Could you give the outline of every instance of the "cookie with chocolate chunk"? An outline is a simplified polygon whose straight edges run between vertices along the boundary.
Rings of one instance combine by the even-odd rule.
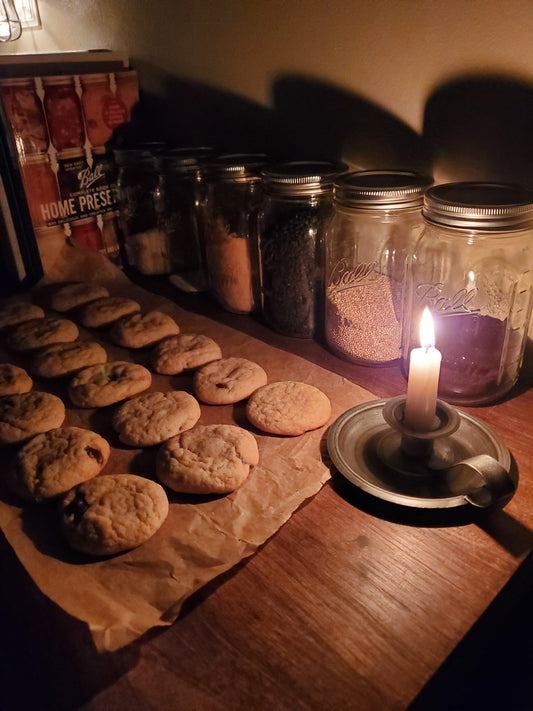
[[[195,427],[167,441],[158,452],[156,463],[156,473],[159,480],[164,484],[175,491],[183,493],[208,494],[221,494],[230,492],[242,485],[248,476],[251,468],[259,463],[258,446],[254,436],[248,431],[233,425],[210,425]]]
[[[75,486],[96,476],[106,466],[110,453],[110,446],[104,438],[92,431],[75,427],[60,427],[35,436],[18,451],[8,478],[9,485],[18,496],[26,501],[39,502],[56,497],[65,493]]]
[[[235,403],[248,397],[258,388],[267,383],[267,375],[263,368],[254,362],[243,358],[229,357],[210,362],[195,372],[194,379],[194,390],[198,399],[207,404],[228,404]]]
[[[76,407],[87,408],[104,407],[140,393],[150,387],[152,378],[150,371],[139,364],[123,361],[115,361],[87,367],[77,373],[69,383],[69,395],[72,402]]]
[[[169,509],[169,502],[165,491],[161,485],[147,478],[129,474],[105,474],[78,485],[69,491],[60,503],[60,520],[65,539],[72,548],[90,555],[112,555],[134,548],[144,543],[154,535],[162,525],[167,517]]]
[[[4,396],[29,392],[33,384],[32,380],[24,369],[9,363],[2,363],[0,366],[0,396]]]
[[[109,296],[108,290],[104,287],[97,284],[85,282],[71,282],[73,283],[58,284],[49,298],[49,304],[52,309],[62,313],[70,311],[97,299]]]
[[[61,399],[49,393],[34,391],[24,393],[0,397],[0,446],[20,443],[35,435],[62,426],[65,416],[65,408]]]

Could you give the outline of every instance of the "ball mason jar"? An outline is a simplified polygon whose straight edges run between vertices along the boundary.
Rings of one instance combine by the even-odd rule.
[[[260,154],[231,154],[220,156],[212,162],[206,205],[206,256],[210,291],[222,308],[235,313],[249,313],[255,310],[260,302],[257,226],[258,214],[262,199],[261,169],[268,161],[267,156]]]
[[[519,186],[485,183],[449,183],[430,188],[426,193],[423,210],[425,227],[409,263],[404,317],[402,355],[404,372],[408,372],[410,350],[420,345],[418,333],[422,309],[427,305],[432,313],[435,329],[436,346],[443,356],[438,390],[441,398],[455,404],[484,405],[501,399],[517,381],[522,363],[532,305],[533,257],[533,192]]]
[[[401,357],[401,336],[405,271],[407,258],[423,229],[422,206],[424,191],[432,182],[429,177],[414,172],[400,171],[371,170],[348,173],[339,177],[334,184],[334,211],[326,231],[325,246],[325,297],[324,334],[327,345],[335,354],[347,360],[365,365],[388,365]]]
[[[322,315],[324,229],[331,215],[333,182],[345,166],[325,161],[314,162],[296,161],[270,166],[262,171],[263,185],[265,195],[259,216],[259,246],[262,314],[267,324],[275,331],[285,335],[302,338],[312,338],[321,331]]]

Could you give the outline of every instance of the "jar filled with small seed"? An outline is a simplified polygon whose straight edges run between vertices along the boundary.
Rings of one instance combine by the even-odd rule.
[[[334,178],[346,167],[341,164],[324,161],[313,162],[297,161],[275,165],[264,169],[262,173],[265,196],[259,219],[259,245],[262,313],[267,324],[274,330],[285,335],[303,338],[312,338],[320,329],[322,311],[324,230],[332,210],[332,191]]]
[[[331,350],[344,359],[366,365],[386,365],[400,359],[401,351],[404,279],[408,256],[424,227],[421,211],[424,192],[432,182],[430,178],[413,172],[373,170],[348,173],[340,177],[334,184],[334,213],[326,232],[325,283],[325,339]]]
[[[237,313],[251,313],[260,304],[257,229],[257,220],[262,197],[260,170],[268,161],[264,154],[233,154],[218,157],[211,165],[211,172],[206,209],[207,220],[206,241],[206,254],[210,291],[224,309]]]
[[[168,242],[172,266],[171,283],[185,291],[206,291],[207,285],[205,259],[205,224],[204,213],[207,189],[206,181],[208,160],[212,150],[206,146],[196,148],[174,148],[160,152],[154,159],[158,176],[154,200],[158,229]]]

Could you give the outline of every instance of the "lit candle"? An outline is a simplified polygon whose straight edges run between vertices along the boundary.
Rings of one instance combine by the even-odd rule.
[[[435,339],[433,321],[429,310],[426,306],[423,312],[420,325],[420,336],[421,348],[413,349],[411,353],[405,410],[404,415],[404,424],[414,430],[421,431],[430,431],[435,428],[436,404],[442,354],[435,347]]]

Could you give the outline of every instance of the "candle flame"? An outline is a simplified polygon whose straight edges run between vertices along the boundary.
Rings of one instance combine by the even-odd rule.
[[[420,339],[421,347],[427,349],[435,346],[435,334],[433,320],[428,307],[426,306],[423,311],[420,324]]]

